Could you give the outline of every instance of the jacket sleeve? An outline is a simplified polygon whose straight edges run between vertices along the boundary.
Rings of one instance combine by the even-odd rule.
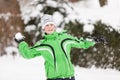
[[[95,45],[95,42],[93,41],[86,40],[81,37],[80,39],[72,37],[71,38],[73,42],[72,41],[71,47],[77,48],[81,48],[86,49],[90,47]]]
[[[38,51],[34,48],[30,48],[26,42],[24,41],[20,43],[18,47],[20,52],[20,53],[23,57],[28,59],[33,58],[39,55],[41,55],[40,52],[41,51]]]

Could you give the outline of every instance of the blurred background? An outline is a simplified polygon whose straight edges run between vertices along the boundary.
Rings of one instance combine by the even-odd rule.
[[[95,46],[85,50],[81,49],[72,49],[71,54],[72,61],[74,65],[76,65],[89,68],[93,66],[93,65],[98,68],[104,68],[104,69],[108,68],[120,70],[120,19],[120,1],[118,0],[0,0],[0,55],[1,57],[7,55],[13,56],[15,58],[18,54],[19,56],[19,52],[17,48],[17,44],[15,43],[14,38],[15,33],[20,32],[25,35],[25,41],[31,46],[33,46],[36,42],[42,38],[42,34],[41,30],[40,21],[41,17],[45,14],[49,14],[53,15],[54,18],[57,26],[57,30],[60,31],[65,29],[70,34],[74,36],[79,38],[82,37],[86,38],[90,36],[94,37],[103,36],[108,40],[107,44],[100,43],[95,45]]]

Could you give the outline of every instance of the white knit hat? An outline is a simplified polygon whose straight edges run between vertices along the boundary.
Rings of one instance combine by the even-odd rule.
[[[50,24],[54,24],[55,26],[55,23],[52,16],[51,15],[45,14],[41,19],[41,23],[42,29],[44,29],[46,25]]]

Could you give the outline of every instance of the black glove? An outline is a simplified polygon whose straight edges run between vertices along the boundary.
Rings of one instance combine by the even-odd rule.
[[[17,43],[19,43],[23,41],[24,41],[24,39],[25,37],[19,32],[15,34],[14,39]]]
[[[98,36],[100,37],[93,37],[93,40],[97,43],[103,43],[107,44],[109,42],[102,36]]]

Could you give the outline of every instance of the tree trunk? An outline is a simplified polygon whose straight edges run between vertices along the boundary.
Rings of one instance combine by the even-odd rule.
[[[13,39],[15,33],[19,31],[20,32],[22,32],[23,28],[23,21],[21,20],[20,11],[19,5],[17,0],[0,0],[0,55],[6,54],[5,53],[5,47],[10,46],[14,46],[13,43],[14,42]]]

